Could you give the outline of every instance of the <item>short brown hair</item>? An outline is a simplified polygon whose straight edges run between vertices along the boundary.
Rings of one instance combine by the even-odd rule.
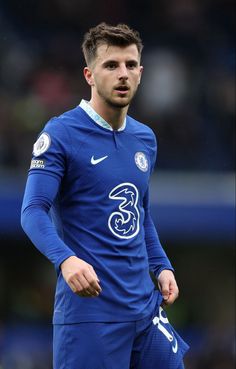
[[[143,48],[142,41],[138,31],[131,29],[128,25],[124,24],[119,24],[115,26],[110,25],[104,22],[103,22],[92,28],[85,34],[82,46],[83,55],[88,66],[96,57],[97,47],[105,43],[109,46],[116,46],[125,47],[134,44],[136,45],[140,56]]]

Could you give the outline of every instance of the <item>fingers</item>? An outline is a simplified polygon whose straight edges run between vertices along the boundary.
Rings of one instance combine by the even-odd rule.
[[[169,305],[173,304],[176,299],[178,298],[179,294],[179,290],[177,284],[174,282],[172,280],[169,286],[169,288],[168,297],[166,293],[165,298],[162,299],[165,301],[163,301],[165,305]]]
[[[102,290],[100,286],[98,277],[95,272],[92,266],[81,259],[73,256],[67,259],[61,264],[61,268],[63,276],[65,280],[68,284],[72,291],[82,297],[96,297],[100,294]]]
[[[173,292],[170,292],[168,298],[167,298],[164,299],[163,297],[163,301],[164,305],[172,305],[177,298],[178,296],[178,294]]]
[[[81,282],[82,280],[81,276],[78,280],[77,276],[73,277],[75,278],[69,280],[68,283],[68,284],[74,293],[77,294],[82,297],[91,297],[98,296],[98,293],[94,290],[92,290],[87,282]]]
[[[100,282],[98,277],[92,266],[88,264],[88,268],[91,273],[98,282]]]
[[[162,295],[164,301],[167,301],[169,297],[169,281],[167,281],[163,282],[163,283],[159,285]]]
[[[98,296],[101,292],[102,290],[100,286],[98,277],[97,277],[95,272],[91,273],[91,270],[90,269],[84,271],[84,274],[81,279],[80,282],[81,283],[83,288],[93,295]]]
[[[77,294],[82,297],[94,297],[98,296],[101,292],[102,290],[98,282],[98,281],[97,277],[96,280],[94,276],[89,270],[84,270],[79,272],[81,273],[77,273],[70,277],[69,281],[68,279],[68,284],[69,284],[73,292]]]
[[[79,296],[84,297],[94,297],[99,296],[102,290],[99,284],[99,281],[97,276],[95,272],[91,272],[91,268],[84,268],[79,272],[74,275],[73,282],[73,288],[74,286],[73,292],[77,293]]]
[[[174,303],[174,302],[177,298],[179,294],[179,290],[176,281],[172,272],[168,270],[163,270],[159,277],[158,282],[159,287],[163,297],[163,304],[166,305],[170,305]]]

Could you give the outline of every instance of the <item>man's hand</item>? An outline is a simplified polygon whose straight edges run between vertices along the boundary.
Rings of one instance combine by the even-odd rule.
[[[67,259],[61,264],[61,268],[62,274],[65,280],[73,292],[77,294],[82,297],[95,297],[99,295],[102,290],[99,283],[100,282],[92,266],[81,259],[80,259],[75,256],[72,256]]]
[[[179,294],[179,290],[173,273],[171,270],[163,270],[160,274],[158,278],[158,285],[163,297],[163,303],[166,305],[170,305],[174,303],[174,302],[177,298]]]

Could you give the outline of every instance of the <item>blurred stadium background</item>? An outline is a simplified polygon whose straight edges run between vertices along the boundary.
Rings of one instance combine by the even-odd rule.
[[[234,275],[235,253],[234,245],[235,237],[235,57],[234,35],[235,27],[234,0],[152,0],[142,1],[122,0],[111,2],[104,0],[95,1],[89,0],[8,0],[0,2],[0,355],[0,369],[51,369],[51,319],[55,278],[53,266],[30,244],[20,227],[19,220],[22,197],[33,144],[38,133],[49,117],[56,115],[77,105],[81,98],[89,98],[89,90],[82,76],[83,61],[80,48],[82,36],[87,29],[101,21],[112,23],[125,22],[140,31],[145,46],[143,57],[144,72],[142,84],[130,110],[130,114],[151,126],[158,136],[159,148],[158,164],[151,183],[152,201],[152,213],[163,244],[176,269],[176,274],[181,293],[178,301],[168,311],[169,318],[190,345],[191,349],[186,358],[186,369],[231,369],[235,367],[235,279]]]

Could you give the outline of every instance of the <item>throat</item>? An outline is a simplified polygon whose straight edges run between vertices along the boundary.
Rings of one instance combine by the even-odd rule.
[[[118,130],[124,125],[125,119],[127,114],[128,106],[123,107],[117,106],[112,105],[110,102],[108,102],[101,104],[94,104],[92,100],[89,103],[90,105],[96,112],[98,114],[110,125],[113,130]]]

